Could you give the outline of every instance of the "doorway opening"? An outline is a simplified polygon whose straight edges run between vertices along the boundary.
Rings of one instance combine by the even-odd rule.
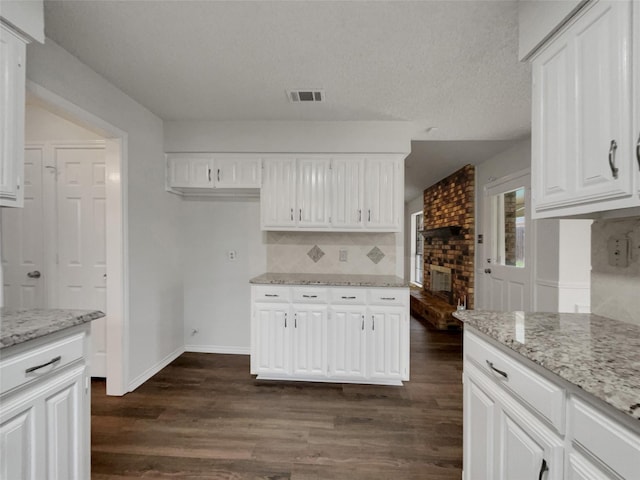
[[[123,395],[128,392],[127,377],[128,327],[128,273],[126,261],[126,157],[127,134],[110,124],[36,84],[27,80],[27,112],[31,111],[33,123],[27,127],[28,141],[25,156],[25,176],[34,179],[29,186],[31,205],[21,211],[2,212],[2,237],[8,235],[7,222],[17,222],[25,241],[18,243],[23,250],[26,244],[32,253],[27,273],[42,272],[40,289],[33,286],[24,289],[25,294],[5,296],[5,303],[30,302],[52,308],[88,308],[104,310],[106,318],[92,328],[92,339],[97,339],[91,360],[97,368],[91,375],[107,377],[107,395]],[[3,264],[16,255],[8,251],[3,237]],[[4,268],[4,284],[26,282],[8,279]],[[37,139],[31,135],[46,133],[50,138]],[[100,330],[104,336],[97,340]],[[17,258],[24,260],[21,252]]]

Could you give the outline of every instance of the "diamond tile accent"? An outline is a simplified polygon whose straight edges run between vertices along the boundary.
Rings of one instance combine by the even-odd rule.
[[[316,245],[314,245],[314,247],[306,254],[316,263],[326,254]]]
[[[376,246],[375,246],[367,253],[367,257],[375,264],[378,264],[385,256],[385,254]]]

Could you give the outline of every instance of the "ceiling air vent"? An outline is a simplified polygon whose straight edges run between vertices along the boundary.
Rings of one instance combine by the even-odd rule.
[[[295,103],[314,103],[323,102],[325,99],[325,95],[324,90],[320,89],[305,89],[303,90],[299,89],[297,90],[287,90],[287,96],[290,102]]]

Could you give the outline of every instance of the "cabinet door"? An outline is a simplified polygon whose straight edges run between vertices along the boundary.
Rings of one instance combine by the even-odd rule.
[[[84,415],[87,410],[84,400],[84,390],[83,386],[85,369],[84,366],[75,370],[75,374],[57,385],[49,394],[44,397],[44,429],[41,434],[46,436],[45,478],[58,479],[81,480],[85,478],[87,472],[84,465],[89,453],[86,448],[89,444],[89,438],[85,438],[85,421]]]
[[[198,157],[169,155],[167,159],[168,163],[168,182],[170,187],[179,188],[213,188],[213,180],[212,176],[213,160],[208,157]]]
[[[27,393],[24,401],[20,401],[18,406],[12,407],[3,401],[0,406],[0,478],[4,479],[27,480],[36,480],[41,477],[38,454],[42,449],[42,445],[37,445],[42,441],[37,435],[43,432],[36,432],[36,419],[40,416],[36,413],[37,401],[29,398]]]
[[[263,180],[261,192],[261,211],[262,227],[291,227],[296,225],[297,216],[293,216],[296,203],[296,164],[295,159],[264,159]]]
[[[331,222],[332,226],[338,228],[362,228],[364,225],[363,221],[364,183],[364,170],[365,162],[363,158],[333,158],[331,167],[333,195]]]
[[[405,315],[405,309],[397,308],[386,308],[381,308],[369,311],[368,320],[365,324],[369,337],[367,358],[369,378],[394,379],[401,379],[404,373],[403,369],[402,332],[402,326]]]
[[[365,209],[363,213],[365,226],[370,229],[399,230],[400,226],[401,179],[400,162],[393,159],[367,159],[365,174]]]
[[[561,38],[548,47],[533,63],[532,138],[532,189],[536,207],[562,202],[572,197],[575,172],[576,153],[572,134],[575,130],[573,90],[573,76],[574,70],[572,60],[571,47],[568,41]]]
[[[504,480],[554,480],[563,478],[563,443],[558,439],[554,439],[551,434],[543,434],[546,429],[539,421],[523,411],[507,410],[503,407],[499,413],[498,422],[499,426],[497,455],[499,479]]]
[[[256,304],[256,359],[255,370],[257,374],[265,374],[290,375],[291,347],[291,328],[288,304]]]
[[[494,454],[495,448],[495,427],[497,407],[494,397],[479,384],[475,382],[474,378],[465,372],[463,390],[463,410],[464,414],[463,429],[463,462],[464,480],[494,480],[495,458]]]
[[[23,169],[24,141],[25,78],[25,61],[26,45],[24,41],[3,25],[0,25],[0,206],[23,207],[23,191],[22,187]]]
[[[631,53],[631,2],[621,1],[603,1],[596,4],[584,14],[575,25],[575,55],[576,75],[575,90],[577,122],[577,143],[576,199],[595,200],[624,196],[632,193],[633,180],[630,131],[632,118],[630,57]],[[617,144],[617,150],[612,148],[613,142]]]
[[[328,358],[331,378],[359,380],[366,378],[367,335],[365,328],[365,323],[366,310],[364,306],[336,306],[331,310],[329,322],[329,337]]]
[[[298,174],[297,191],[297,210],[294,215],[297,215],[297,223],[299,227],[329,227],[330,223],[330,160],[316,158],[306,159],[302,158],[297,161]]]
[[[221,157],[215,157],[215,167],[214,184],[216,188],[260,188],[261,180],[261,158],[243,158]]]
[[[293,352],[292,369],[294,375],[306,377],[326,377],[327,371],[327,306],[322,306],[310,307],[293,307],[293,313],[294,317],[292,335]]]

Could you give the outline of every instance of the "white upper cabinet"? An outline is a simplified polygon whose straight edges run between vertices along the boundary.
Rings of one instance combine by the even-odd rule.
[[[22,37],[3,25],[0,25],[0,206],[23,207],[24,134],[26,41]]]
[[[333,227],[337,228],[354,229],[363,228],[364,180],[365,158],[337,157],[332,160],[332,185],[333,195],[331,222]]]
[[[640,92],[632,90],[632,39],[640,34],[637,12],[632,22],[632,1],[598,1],[584,8],[561,33],[541,49],[532,60],[533,73],[532,173],[534,216],[538,218],[581,214],[627,207],[640,206],[640,200],[637,194],[638,168],[636,153],[637,120],[634,128],[633,100]]]
[[[330,156],[317,154],[302,157],[290,155],[264,159],[263,185],[261,193],[262,223],[263,230],[282,230],[353,231],[400,231],[402,218],[404,182],[402,157],[389,155],[334,155]]]
[[[261,192],[261,209],[262,229],[267,230],[272,227],[295,227],[297,218],[294,214],[296,207],[296,158],[273,158],[264,161],[263,172],[263,182]]]
[[[213,188],[212,172],[213,166],[213,158],[206,156],[182,155],[170,155],[167,160],[168,172],[168,183],[170,187],[178,189],[181,188]]]
[[[215,170],[214,181],[215,188],[260,188],[261,182],[261,159],[253,157],[216,156],[214,163]]]
[[[330,159],[326,158],[321,159],[315,158],[301,158],[297,160],[297,201],[296,210],[298,225],[300,227],[329,227],[330,223]]]
[[[184,195],[236,195],[240,194],[257,196],[261,183],[261,157],[232,154],[198,154],[187,153],[183,154],[167,154],[167,190]]]
[[[402,162],[392,159],[368,158],[366,162],[364,192],[365,190],[365,210],[363,214],[365,226],[369,229],[375,229],[395,231],[400,230],[400,220],[403,202],[402,194],[404,181]]]

